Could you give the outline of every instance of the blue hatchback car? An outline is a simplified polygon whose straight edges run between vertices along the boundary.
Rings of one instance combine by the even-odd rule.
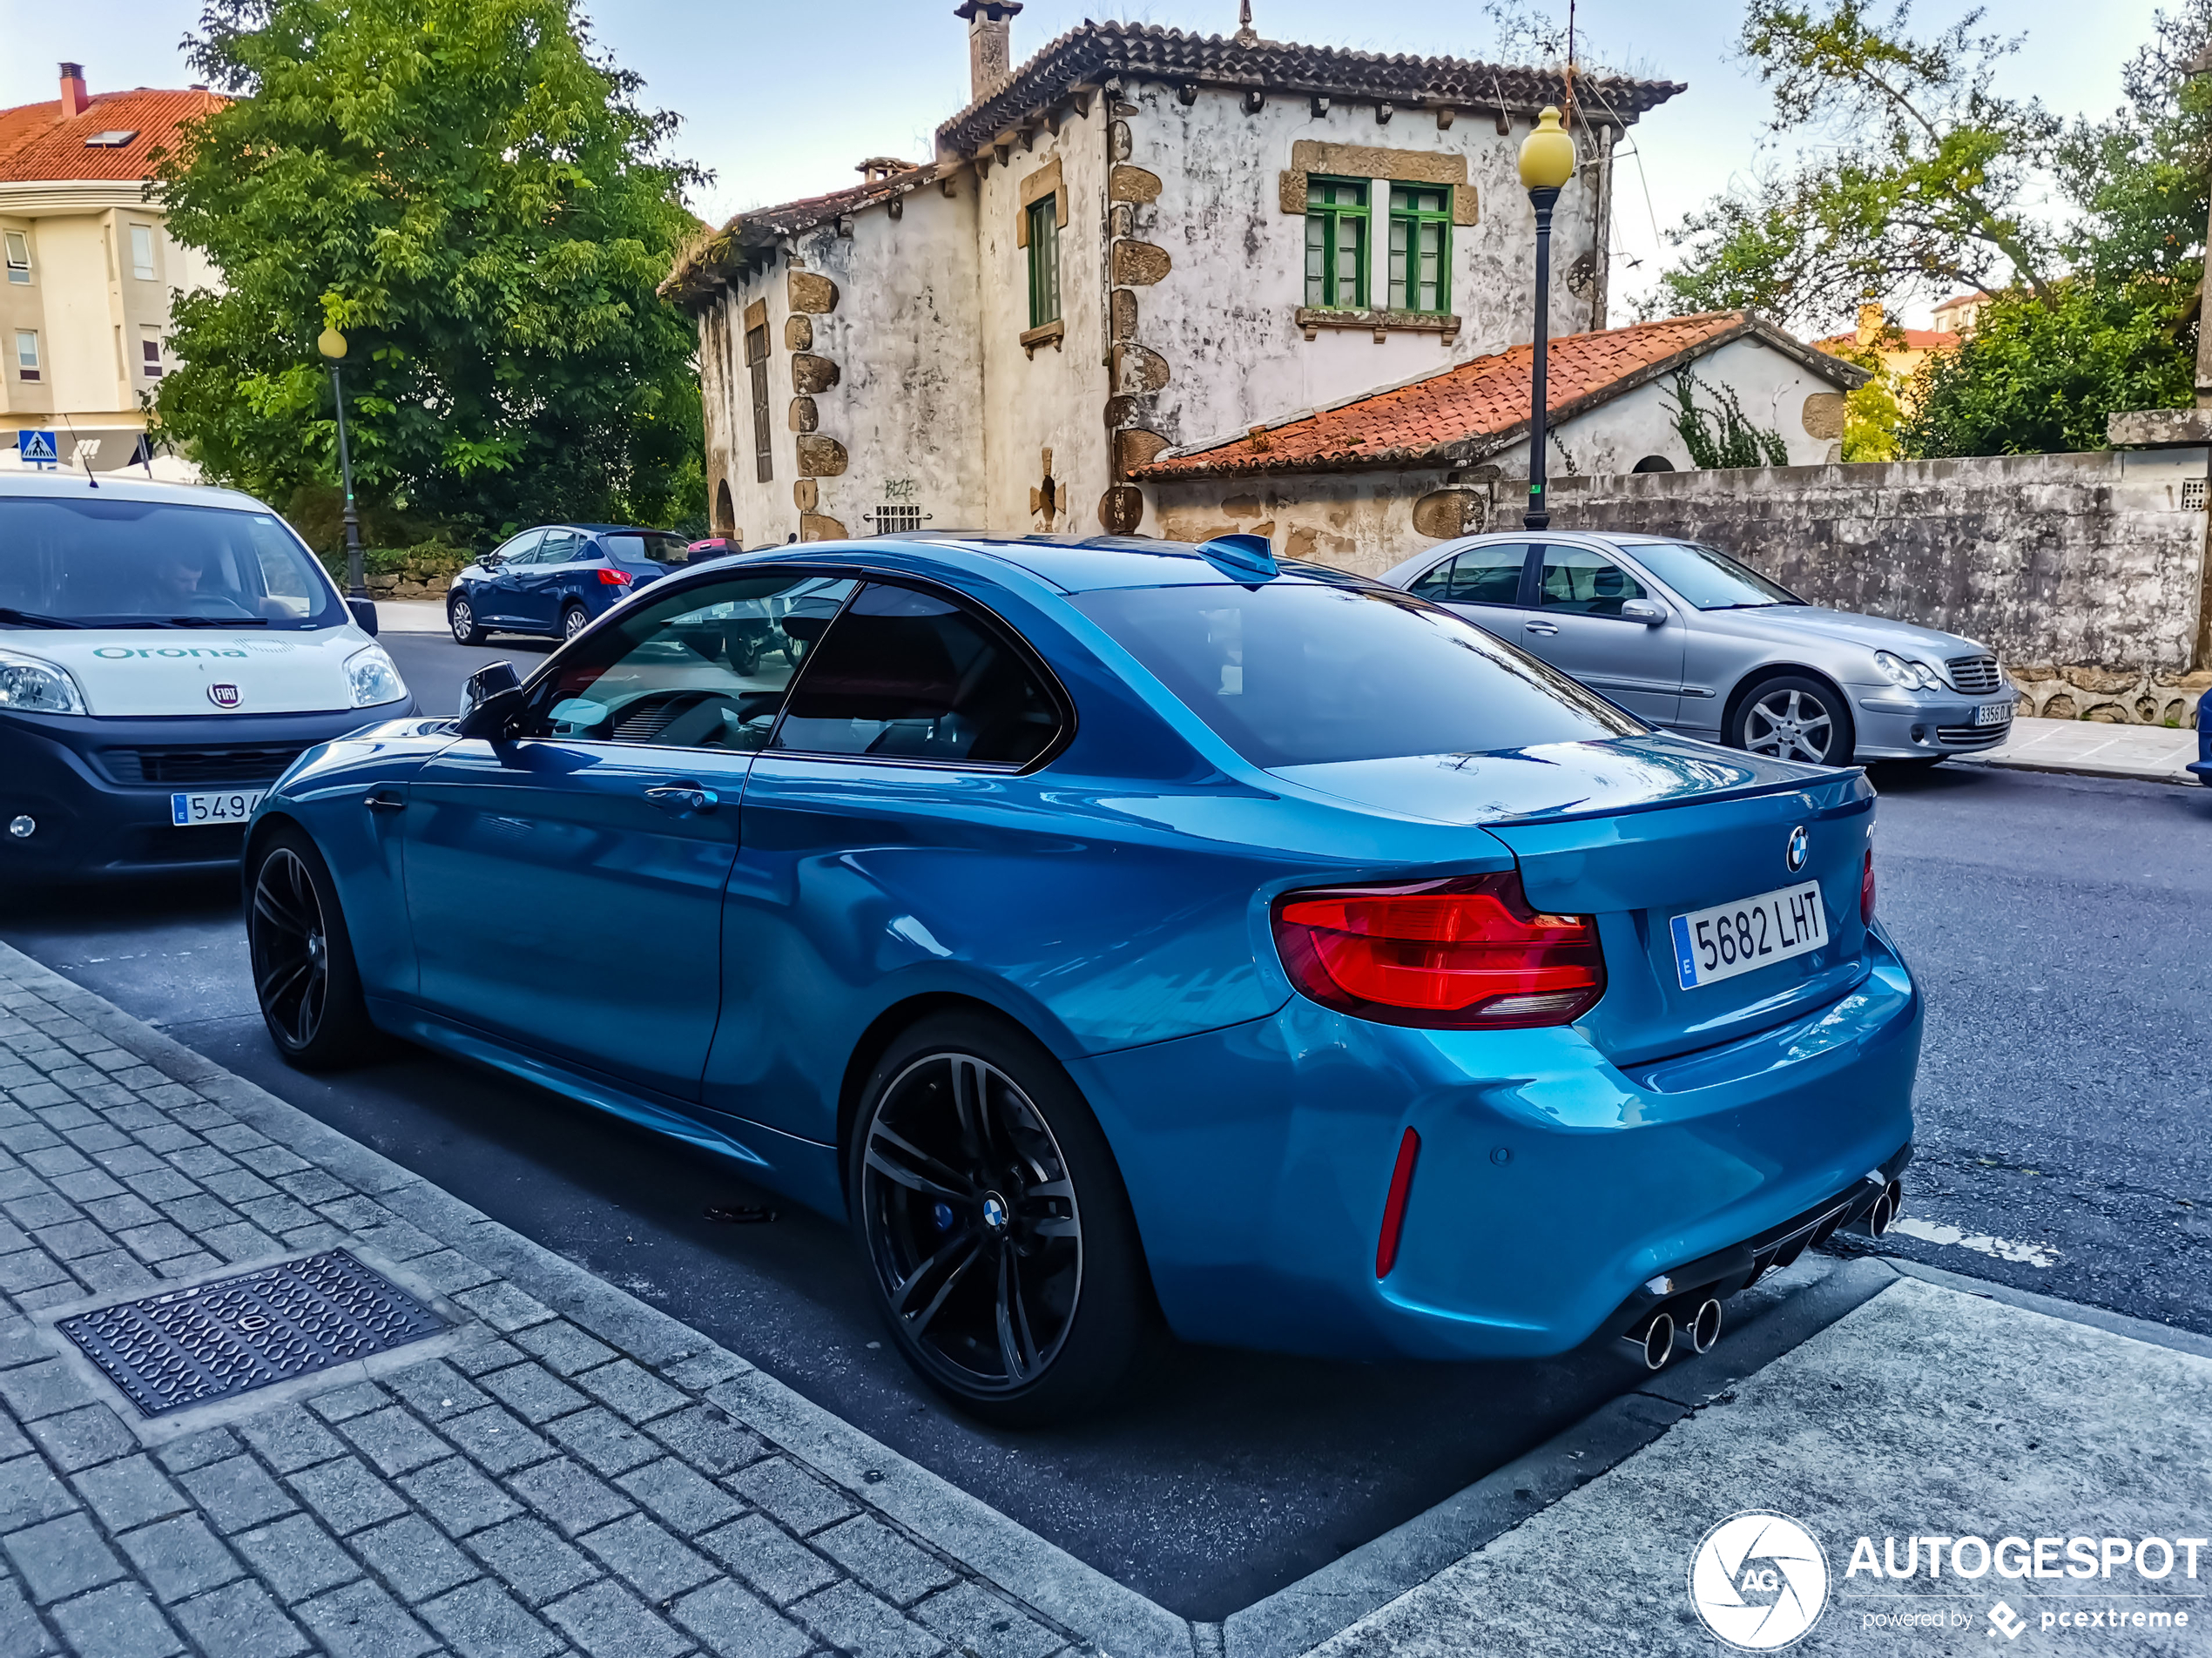
[[[1314,1354],[1447,1359],[1544,1355],[1623,1335],[1662,1364],[1679,1331],[1702,1350],[1731,1293],[1847,1223],[1878,1232],[1899,1202],[1923,1013],[1913,981],[1874,916],[1873,792],[1862,773],[1775,761],[1662,733],[1426,599],[1228,537],[1200,547],[1136,540],[888,540],[797,546],[669,576],[518,678],[502,663],[473,679],[458,720],[401,719],[314,749],[280,781],[252,825],[245,868],[253,971],[273,1040],[299,1066],[345,1063],[386,1031],[493,1066],[733,1159],[751,1178],[852,1223],[897,1346],[944,1394],[1002,1423],[1066,1415],[1110,1389],[1161,1322],[1184,1338]]]
[[[453,581],[447,600],[449,626],[457,643],[474,645],[493,632],[572,637],[618,601],[686,562],[685,540],[673,532],[619,525],[579,523],[543,526],[522,532],[462,571]]]

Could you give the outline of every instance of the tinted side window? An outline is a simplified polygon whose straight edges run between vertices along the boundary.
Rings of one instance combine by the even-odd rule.
[[[623,608],[621,618],[563,654],[557,668],[537,690],[523,734],[542,738],[725,750],[756,750],[765,746],[797,667],[855,584],[850,580],[781,573],[729,580],[659,600],[640,600]]]
[[[1617,564],[1596,552],[1573,547],[1548,546],[1544,549],[1540,600],[1543,608],[1575,613],[1618,617],[1624,601],[1649,596],[1641,584]]]
[[[1036,758],[1055,741],[1062,721],[1058,706],[1027,662],[997,626],[952,601],[915,590],[873,583],[860,591],[809,658],[774,740],[776,749],[902,759],[1019,765]]]
[[[551,530],[547,532],[543,542],[530,562],[537,565],[553,565],[566,562],[576,550],[579,538],[569,531]]]
[[[1450,590],[1444,599],[1447,603],[1512,605],[1518,603],[1521,575],[1527,550],[1525,543],[1488,544],[1464,550],[1454,562],[1454,571]]]
[[[545,532],[541,529],[531,529],[515,536],[495,550],[493,557],[502,562],[526,561],[540,544]]]

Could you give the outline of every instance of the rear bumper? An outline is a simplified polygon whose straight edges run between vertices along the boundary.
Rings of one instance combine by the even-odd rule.
[[[1878,690],[1851,686],[1856,735],[1855,757],[1860,760],[1927,758],[1979,752],[2001,745],[2011,734],[2011,710],[2016,706],[2019,694],[2009,687],[1987,696],[1908,694],[1888,685]],[[1984,727],[1976,723],[1980,708],[1994,705],[2009,711],[2002,724]]]
[[[1422,1032],[1368,1024],[1296,999],[1269,1020],[1073,1065],[1120,1155],[1160,1301],[1171,1325],[1187,1339],[1332,1356],[1464,1359],[1554,1355],[1625,1324],[1651,1279],[1730,1253],[1851,1192],[1872,1169],[1901,1168],[1909,1146],[1923,1008],[1906,968],[1878,932],[1869,936],[1868,976],[1845,997],[1782,1026],[1697,1054],[1624,1069],[1609,1065],[1575,1028],[1507,1032]],[[1421,1138],[1399,1255],[1387,1277],[1376,1278],[1376,1248],[1393,1161],[1408,1127]]]
[[[303,714],[122,718],[0,714],[0,882],[32,878],[64,879],[234,868],[242,853],[244,825],[176,827],[170,811],[172,792],[268,788],[293,756],[312,745],[415,711],[412,697],[375,708]],[[223,775],[196,780],[132,781],[118,754],[194,747],[215,751],[263,750],[286,757],[255,777]],[[37,826],[26,839],[15,836],[5,826],[25,816]]]

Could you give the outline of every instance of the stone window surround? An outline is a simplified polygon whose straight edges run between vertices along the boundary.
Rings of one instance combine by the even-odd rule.
[[[1392,184],[1441,185],[1452,188],[1451,224],[1457,229],[1479,223],[1479,203],[1464,152],[1423,151],[1298,139],[1291,145],[1291,166],[1280,173],[1278,205],[1285,216],[1305,217],[1310,174],[1369,180],[1371,206],[1378,199],[1386,205],[1380,219],[1386,227],[1388,192]],[[1446,346],[1456,341],[1462,322],[1458,314],[1424,313],[1371,307],[1361,308],[1300,307],[1294,311],[1293,322],[1309,342],[1323,329],[1369,330],[1379,344],[1393,332],[1434,333]],[[1369,237],[1370,292],[1387,293],[1387,235]],[[1373,279],[1378,260],[1386,280],[1379,287]]]
[[[1030,207],[1049,197],[1053,198],[1055,227],[1064,230],[1069,223],[1068,192],[1063,187],[1061,158],[1056,155],[1027,174],[1020,180],[1015,212],[1016,247],[1026,251],[1029,244]],[[1022,332],[1017,340],[1031,360],[1040,347],[1049,344],[1061,350],[1065,331],[1064,319],[1056,318]]]

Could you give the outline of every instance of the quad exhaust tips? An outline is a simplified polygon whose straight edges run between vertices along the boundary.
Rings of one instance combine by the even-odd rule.
[[[1622,1338],[1640,1355],[1647,1369],[1655,1372],[1663,1368],[1674,1356],[1679,1341],[1698,1356],[1709,1352],[1717,1342],[1723,1322],[1723,1305],[1717,1298],[1708,1297],[1686,1323],[1678,1324],[1673,1314],[1663,1310],[1654,1313],[1640,1331],[1627,1333]]]

